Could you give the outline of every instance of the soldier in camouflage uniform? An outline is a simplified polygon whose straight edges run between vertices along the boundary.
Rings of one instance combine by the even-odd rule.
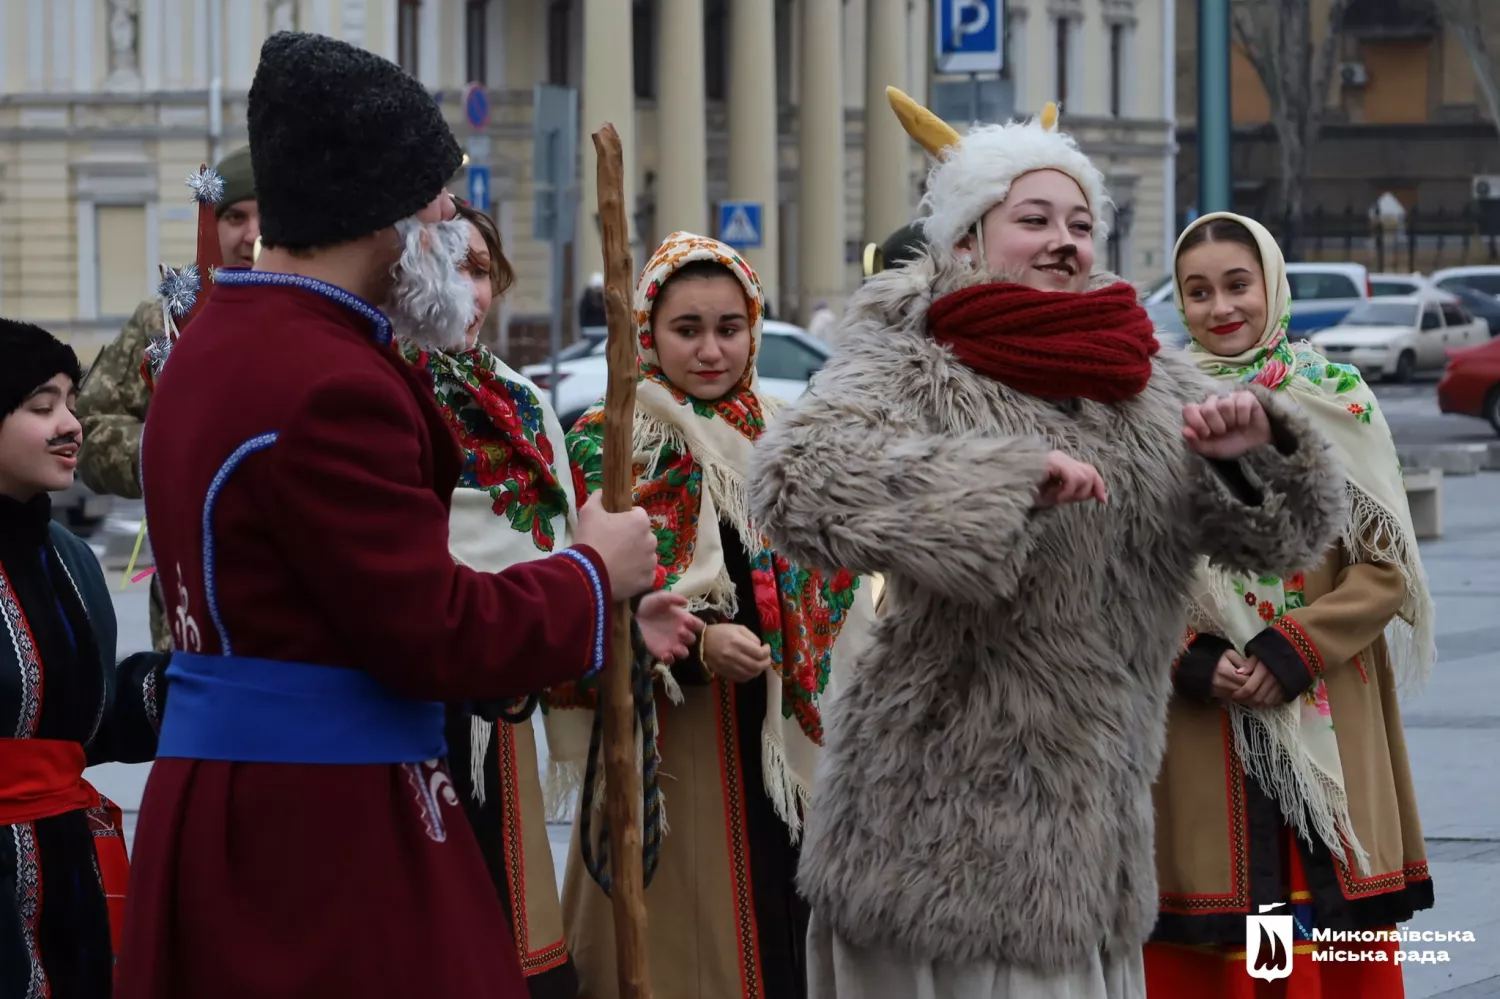
[[[93,492],[140,500],[142,494],[139,473],[140,440],[151,396],[140,370],[148,342],[163,333],[163,305],[158,297],[141,303],[116,339],[102,349],[84,380],[77,401],[77,412],[83,427],[83,444],[77,473]],[[217,209],[220,242],[225,267],[249,267],[253,262],[254,246],[260,231],[248,146],[227,155],[216,167],[225,182],[225,193]],[[150,597],[151,638],[156,651],[168,651],[172,642],[159,584],[153,579]]]

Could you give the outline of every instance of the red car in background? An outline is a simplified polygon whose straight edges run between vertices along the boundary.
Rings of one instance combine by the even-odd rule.
[[[1442,412],[1484,418],[1500,433],[1500,337],[1482,345],[1464,350],[1450,352],[1445,372],[1437,387],[1439,405]]]

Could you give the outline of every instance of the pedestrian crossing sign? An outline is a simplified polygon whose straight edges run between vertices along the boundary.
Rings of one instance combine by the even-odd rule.
[[[720,204],[719,219],[719,238],[721,242],[739,249],[752,249],[761,248],[763,240],[763,204],[755,202],[725,202]]]

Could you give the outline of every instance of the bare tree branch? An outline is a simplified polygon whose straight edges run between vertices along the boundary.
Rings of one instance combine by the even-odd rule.
[[[1469,60],[1480,90],[1488,107],[1492,121],[1500,128],[1500,65],[1490,53],[1484,39],[1484,25],[1477,0],[1423,0],[1455,35]]]
[[[1255,70],[1267,95],[1272,123],[1277,133],[1281,171],[1280,183],[1281,209],[1291,237],[1300,219],[1310,152],[1319,135],[1338,62],[1344,15],[1352,0],[1332,0],[1321,40],[1315,46],[1308,0],[1234,0],[1231,23],[1234,37]]]
[[[1333,0],[1329,8],[1325,32],[1315,65],[1314,86],[1309,106],[1309,115],[1305,127],[1306,140],[1310,146],[1314,142],[1325,115],[1328,96],[1337,64],[1345,14],[1351,0]]]
[[[1260,40],[1257,36],[1256,27],[1245,7],[1237,4],[1232,11],[1232,36],[1243,52],[1257,74],[1263,80],[1270,74],[1260,48]]]

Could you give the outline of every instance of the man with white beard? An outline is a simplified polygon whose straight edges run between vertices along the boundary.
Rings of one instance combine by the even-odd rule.
[[[361,996],[524,997],[526,992],[504,916],[442,760],[444,704],[517,696],[598,671],[604,665],[606,606],[650,589],[656,545],[643,510],[611,515],[594,503],[582,509],[571,547],[495,574],[458,565],[448,551],[448,507],[462,455],[429,390],[392,347],[392,315],[402,323],[463,324],[474,311],[472,292],[446,280],[448,231],[439,224],[455,211],[443,186],[461,165],[459,148],[429,94],[391,62],[327,37],[281,32],[266,42],[249,96],[248,117],[265,246],[253,270],[219,270],[213,295],[175,349],[160,378],[144,433],[141,463],[152,538],[175,644],[156,760],[143,800],[115,990],[126,999]],[[404,250],[411,258],[399,283],[392,273]]]
[[[477,341],[483,319],[515,278],[493,219],[469,205],[456,203],[457,218],[418,227],[398,225],[404,248],[387,308],[404,358],[431,388],[443,416],[464,451],[464,464],[450,504],[449,548],[455,560],[476,570],[493,572],[546,557],[572,543],[578,529],[577,503],[582,491],[565,446],[565,431],[543,392]],[[573,999],[579,992],[579,973],[569,952],[546,820],[547,804],[541,780],[533,718],[542,690],[529,697],[451,706],[446,730],[450,773],[515,936],[518,957],[532,999]],[[656,659],[667,664],[687,657],[704,625],[681,596],[660,589],[642,597],[634,614],[646,646]],[[443,308],[441,302],[470,302],[470,310]]]

